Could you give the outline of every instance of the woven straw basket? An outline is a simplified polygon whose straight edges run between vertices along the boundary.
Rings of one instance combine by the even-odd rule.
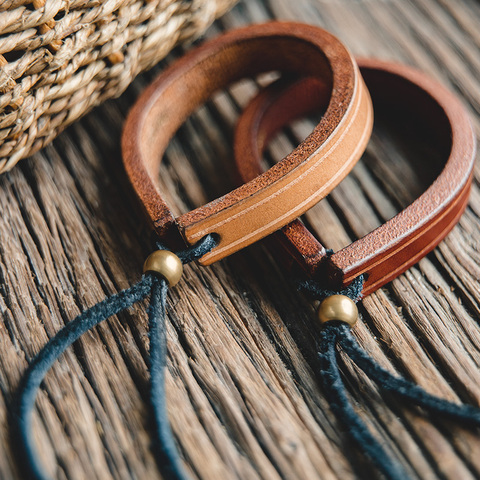
[[[193,38],[203,33],[213,20],[227,10],[236,0],[0,0],[0,173],[10,169],[21,159],[42,148],[67,126],[106,99],[120,95],[138,73],[152,66],[160,60],[177,44]]]

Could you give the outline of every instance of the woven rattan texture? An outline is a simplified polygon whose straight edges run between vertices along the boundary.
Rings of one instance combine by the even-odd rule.
[[[42,148],[67,126],[106,99],[120,95],[138,73],[152,66],[164,57],[175,45],[191,39],[202,33],[214,19],[226,11],[237,0],[13,0],[1,0],[0,5],[0,173],[9,170],[21,159]]]

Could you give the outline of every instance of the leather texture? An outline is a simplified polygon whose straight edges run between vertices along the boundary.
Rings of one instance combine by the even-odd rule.
[[[371,100],[355,61],[346,48],[331,34],[317,27],[289,22],[272,22],[231,31],[193,50],[176,62],[155,80],[140,97],[127,118],[122,138],[122,153],[127,174],[155,229],[161,237],[171,243],[178,242],[180,236],[188,243],[193,244],[209,233],[217,233],[220,244],[199,260],[201,264],[208,265],[270,234],[303,213],[327,195],[348,173],[361,156],[371,134],[373,119]],[[243,77],[250,76],[267,71],[277,71],[316,78],[323,84],[322,98],[328,98],[325,114],[310,136],[285,158],[269,170],[253,176],[242,186],[218,199],[175,219],[161,195],[157,183],[160,161],[171,137],[186,118],[215,91]],[[253,159],[243,160],[252,163]]]
[[[326,256],[325,249],[299,220],[294,221],[272,236],[272,243],[278,245],[275,249],[287,263],[294,258],[310,276],[326,277],[330,288],[343,288],[362,273],[366,279],[362,294],[367,295],[402,273],[433,249],[456,224],[467,205],[472,176],[476,145],[472,126],[466,111],[458,99],[442,85],[425,75],[407,66],[371,59],[358,59],[358,64],[374,101],[393,106],[406,105],[422,120],[426,130],[434,132],[434,141],[442,146],[447,160],[443,169],[431,186],[415,201],[394,217],[370,233],[330,256]],[[260,159],[269,138],[280,128],[296,118],[327,107],[328,95],[324,85],[316,79],[307,78],[294,81],[281,80],[261,91],[245,109],[237,125],[235,140],[235,159],[242,181],[250,181],[261,172]]]

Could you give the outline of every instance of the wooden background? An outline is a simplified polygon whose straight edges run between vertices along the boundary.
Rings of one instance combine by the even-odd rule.
[[[189,266],[181,283],[170,293],[168,333],[169,350],[167,387],[170,419],[186,465],[193,478],[212,479],[329,479],[374,478],[378,476],[358,453],[331,412],[318,384],[313,306],[294,289],[287,276],[259,244],[210,267]],[[139,77],[121,98],[110,101],[62,134],[53,144],[0,178],[0,388],[0,479],[19,479],[12,456],[7,417],[20,376],[31,358],[51,336],[80,311],[138,280],[144,258],[151,252],[152,236],[125,178],[119,151],[119,136],[127,110],[151,78],[182,52],[178,51],[154,71]],[[141,306],[108,321],[79,341],[50,372],[37,402],[35,434],[46,469],[57,479],[160,479],[150,447],[147,369],[148,347],[145,312]],[[381,364],[412,379],[431,392],[450,399],[480,404],[480,256],[479,231],[480,199],[478,166],[470,204],[458,226],[432,254],[386,287],[362,301],[362,321],[355,333],[361,344]],[[292,19],[323,26],[339,36],[355,54],[392,59],[415,65],[450,86],[469,106],[478,134],[480,103],[480,5],[474,0],[244,0],[209,30],[208,37],[234,27],[271,18]],[[338,249],[392,216],[424,189],[436,171],[427,161],[436,157],[434,146],[417,143],[413,129],[394,118],[384,119],[380,113],[374,136],[364,159],[334,193],[310,212],[305,220],[328,247]],[[480,434],[402,406],[392,397],[381,397],[374,385],[346,360],[342,366],[354,406],[372,430],[415,478],[470,479],[480,476]],[[238,113],[255,91],[254,82],[245,82],[219,95],[199,110],[178,133],[168,150],[160,181],[176,211],[186,211],[234,188],[231,135]],[[265,159],[278,160],[312,129],[311,120],[303,120],[274,140]]]

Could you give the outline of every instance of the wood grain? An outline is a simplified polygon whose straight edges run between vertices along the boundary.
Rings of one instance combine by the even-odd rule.
[[[209,267],[187,266],[184,279],[169,295],[169,370],[167,388],[171,423],[188,468],[194,478],[293,479],[375,478],[375,473],[348,442],[346,434],[334,418],[318,384],[313,306],[299,294],[262,245],[255,245]],[[12,394],[29,360],[53,334],[80,311],[138,279],[143,261],[151,250],[152,236],[127,182],[120,161],[119,136],[127,110],[155,72],[140,76],[120,99],[106,103],[61,135],[52,145],[0,178],[0,308],[3,321],[0,325],[0,479],[18,479],[8,435],[7,411],[12,407]],[[141,306],[104,323],[70,349],[50,372],[36,406],[35,435],[48,472],[58,479],[160,479],[150,447],[146,366],[148,347],[145,313]],[[362,323],[355,332],[361,344],[384,366],[407,376],[437,395],[480,405],[480,247],[477,239],[480,220],[479,167],[469,205],[459,224],[434,252],[389,285],[362,301]],[[275,18],[309,22],[325,27],[340,37],[356,55],[370,55],[410,63],[443,82],[463,98],[474,117],[478,134],[480,105],[479,4],[474,0],[363,1],[335,0],[245,0],[209,30],[209,37],[228,28]],[[418,167],[431,148],[415,141],[394,120],[375,132],[366,156],[341,185],[305,217],[308,224],[326,246],[338,249],[385,221],[423,191],[435,173]],[[343,366],[351,398],[363,419],[416,479],[472,479],[480,476],[480,434],[403,407],[393,398],[383,396],[346,358]],[[234,122],[256,89],[254,82],[245,82],[217,95],[189,119],[170,144],[160,177],[166,199],[178,215],[228,192],[235,184],[231,146]],[[281,159],[313,129],[311,119],[294,124],[271,143],[266,163]]]

